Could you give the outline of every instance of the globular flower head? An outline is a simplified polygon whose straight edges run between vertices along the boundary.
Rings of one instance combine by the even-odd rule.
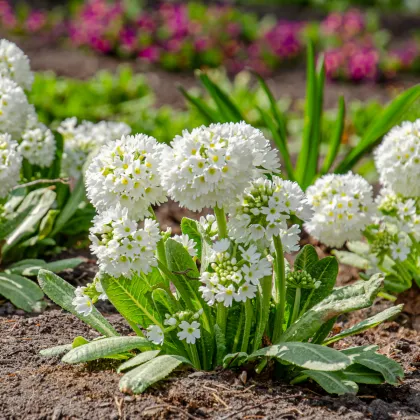
[[[9,134],[0,134],[0,198],[7,196],[11,189],[17,185],[20,179],[20,172],[22,164],[22,157],[18,151],[18,146],[17,142],[13,140]]]
[[[258,240],[271,240],[274,235],[285,236],[286,241],[289,234],[289,243],[292,234],[298,234],[295,228],[288,230],[287,221],[292,214],[303,220],[309,220],[312,215],[312,209],[305,195],[301,189],[296,183],[289,181],[285,181],[274,175],[271,180],[262,177],[252,181],[242,194],[238,195],[236,202],[231,205],[229,209],[229,229],[231,236],[238,241],[247,243]]]
[[[317,180],[314,185],[308,188],[306,192],[308,199],[314,210],[314,216],[309,222],[305,223],[305,230],[315,238],[327,245],[333,247],[341,247],[347,240],[356,240],[361,236],[361,232],[365,227],[371,223],[374,212],[373,193],[371,185],[361,176],[350,173],[343,175],[327,175]]]
[[[289,271],[286,276],[287,287],[295,289],[297,288],[306,289],[314,289],[319,287],[320,283],[319,281],[315,281],[309,273],[304,270],[298,270],[294,271]]]
[[[53,133],[42,123],[38,123],[37,126],[27,129],[26,129],[22,135],[22,139],[18,149],[24,158],[30,163],[44,168],[50,167],[54,159],[56,150],[56,144]]]
[[[159,231],[158,224],[153,220],[149,219],[145,219],[142,228],[138,225],[137,221],[129,217],[127,209],[118,207],[104,212],[94,217],[94,226],[91,228],[89,237],[92,242],[91,249],[93,254],[97,256],[100,270],[116,278],[123,276],[127,278],[131,278],[140,273],[148,274],[157,264],[155,253],[157,244],[161,237]]]
[[[172,198],[183,206],[195,211],[201,210],[205,207],[222,207],[231,202],[236,195],[242,192],[249,181],[261,174],[279,171],[279,162],[276,153],[271,149],[269,141],[264,137],[261,131],[243,123],[228,123],[226,124],[213,124],[208,127],[203,126],[195,129],[191,132],[185,131],[173,140],[170,147],[166,147],[160,167],[162,178],[162,184]]]
[[[129,215],[140,220],[149,214],[148,206],[159,204],[166,201],[166,195],[161,185],[161,179],[158,169],[161,147],[154,138],[144,135],[124,136],[119,140],[107,144],[100,149],[99,153],[92,161],[86,173],[87,194],[91,202],[100,212],[112,206],[120,205],[128,210]]]
[[[100,147],[109,142],[120,138],[124,135],[130,134],[131,128],[125,123],[109,121],[102,121],[98,123],[93,123],[88,121],[84,121],[79,124],[76,117],[65,119],[56,130],[63,136],[64,142],[63,165],[63,171],[65,175],[77,178],[81,175],[85,164],[89,157],[97,152]]]
[[[206,271],[202,273],[200,280],[203,284],[199,289],[201,291],[203,299],[211,306],[218,302],[222,302],[225,307],[232,306],[233,302],[243,302],[256,296],[257,291],[257,287],[261,279],[272,274],[272,268],[270,262],[258,252],[255,245],[251,245],[246,249],[241,246],[237,246],[233,247],[230,241],[226,239],[215,243],[210,265]],[[233,254],[229,251],[233,249]]]
[[[0,77],[11,79],[24,89],[29,90],[31,89],[34,78],[33,73],[31,72],[29,59],[17,45],[5,39],[0,39]]]
[[[0,77],[0,133],[7,133],[11,135],[13,139],[18,140],[20,139],[22,133],[26,126],[27,116],[30,112],[30,107],[23,89],[12,80],[7,78]]]
[[[413,122],[404,122],[402,125],[394,127],[384,138],[380,146],[376,149],[374,154],[376,167],[380,176],[380,182],[386,187],[391,189],[396,193],[400,194],[406,197],[416,197],[420,196],[420,182],[418,182],[420,175],[420,120]]]

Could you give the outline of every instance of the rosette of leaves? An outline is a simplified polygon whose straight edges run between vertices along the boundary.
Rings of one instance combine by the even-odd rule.
[[[225,307],[227,324],[223,330],[218,322],[219,306],[208,306],[199,292],[200,272],[205,272],[209,264],[211,252],[211,241],[198,222],[183,218],[181,230],[196,242],[197,257],[192,258],[183,244],[164,236],[157,249],[158,265],[148,275],[140,274],[129,279],[122,277],[115,279],[103,274],[99,280],[110,301],[131,326],[135,335],[120,337],[115,329],[95,308],[87,316],[76,312],[72,302],[75,289],[59,277],[46,270],[40,270],[38,277],[40,286],[52,300],[81,319],[105,336],[93,341],[79,340],[75,343],[41,351],[45,356],[65,353],[62,359],[67,364],[83,363],[103,358],[123,360],[118,372],[128,371],[120,380],[120,389],[125,392],[140,393],[184,364],[199,370],[214,370],[217,366],[234,367],[245,363],[254,365],[257,372],[277,361],[282,371],[282,377],[294,383],[310,379],[319,383],[327,392],[339,394],[357,392],[357,383],[397,383],[404,374],[398,363],[377,353],[375,345],[338,351],[328,345],[350,335],[360,333],[399,313],[402,307],[393,307],[335,335],[329,335],[339,315],[371,306],[382,286],[383,280],[379,275],[350,286],[334,289],[338,268],[336,257],[319,258],[313,246],[306,245],[298,255],[287,284],[283,323],[278,340],[273,340],[277,304],[273,292],[273,280],[270,275],[261,279],[256,297],[245,302],[234,301],[230,307]],[[174,326],[167,326],[166,320],[176,317],[178,313],[195,313],[200,324],[201,336],[193,345],[177,338]],[[154,344],[146,338],[151,327],[160,327],[164,337],[163,342]],[[296,298],[298,288],[301,297]]]

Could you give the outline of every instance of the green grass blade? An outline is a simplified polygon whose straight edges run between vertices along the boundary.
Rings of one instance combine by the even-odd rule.
[[[188,102],[194,106],[206,120],[206,124],[215,123],[220,122],[220,116],[210,107],[202,100],[192,95],[188,92],[181,86],[178,86],[178,88]]]

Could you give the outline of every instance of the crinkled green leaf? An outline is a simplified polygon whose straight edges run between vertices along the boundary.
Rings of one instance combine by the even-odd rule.
[[[341,372],[326,372],[309,370],[305,370],[300,372],[312,379],[316,382],[326,391],[331,394],[343,395],[346,394],[357,394],[358,390],[357,384],[351,380],[347,379],[345,375]]]
[[[352,252],[344,251],[333,250],[332,253],[337,258],[340,263],[348,265],[364,270],[368,269],[370,267],[370,263],[369,260],[357,254]]]
[[[149,361],[158,356],[160,352],[160,350],[149,350],[151,351],[146,351],[141,353],[120,365],[117,370],[118,374],[124,371],[140,365]]]
[[[248,358],[248,354],[244,352],[239,352],[235,353],[227,354],[223,359],[223,368],[225,369],[234,367],[242,365]]]
[[[61,345],[41,350],[39,354],[45,357],[52,357],[60,355],[69,351],[73,348],[72,344],[64,344],[66,345]]]
[[[384,377],[379,373],[373,370],[359,364],[353,364],[348,367],[342,372],[346,379],[358,383],[369,384],[373,384],[375,385],[384,383]]]
[[[25,260],[20,263],[22,264],[16,265],[11,266],[6,270],[14,274],[21,274],[25,276],[36,276],[41,268],[55,273],[58,273],[64,270],[74,268],[82,263],[87,260],[80,258],[71,258],[67,259],[59,260],[48,263],[42,260]]]
[[[190,239],[192,239],[196,244],[197,256],[199,260],[201,260],[202,236],[200,232],[200,227],[199,223],[195,220],[189,218],[183,217],[181,223],[181,227],[182,233],[188,235]]]
[[[294,264],[294,271],[300,270],[304,270],[309,272],[312,267],[319,261],[318,255],[315,249],[312,245],[307,244],[300,250],[296,257]]]

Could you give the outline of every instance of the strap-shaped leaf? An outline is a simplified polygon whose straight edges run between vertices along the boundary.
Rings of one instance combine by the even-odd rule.
[[[367,319],[362,321],[350,328],[342,331],[338,334],[324,341],[323,345],[328,345],[341,339],[348,336],[360,333],[376,326],[388,319],[396,315],[402,311],[403,305],[398,305],[389,308]]]
[[[61,345],[41,350],[39,354],[45,357],[52,357],[60,355],[69,351],[72,350],[73,346],[70,342],[70,344]]]
[[[14,274],[0,273],[0,294],[12,302],[15,306],[28,312],[32,312],[34,310],[37,303],[44,295],[42,291],[35,282],[21,276]]]
[[[109,337],[118,335],[117,331],[114,328],[99,312],[94,306],[90,315],[85,316],[77,313],[72,303],[75,296],[75,288],[55,274],[49,271],[41,269],[38,274],[38,280],[41,287],[45,293],[51,300],[83,321],[102,334]]]
[[[14,265],[9,267],[6,271],[15,274],[20,274],[26,276],[36,276],[41,268],[55,273],[58,273],[64,270],[74,268],[86,260],[82,258],[71,258],[67,259],[59,260],[48,263],[42,260],[24,260],[18,265]]]
[[[62,361],[70,364],[81,363],[107,357],[108,356],[117,355],[133,349],[141,349],[153,347],[150,341],[142,337],[130,336],[126,336],[124,337],[110,337],[88,343],[74,348],[63,357]]]
[[[380,275],[374,275],[369,281],[361,281],[353,285],[343,287],[335,289],[329,296],[306,312],[282,334],[279,341],[305,341],[312,337],[321,328],[324,323],[341,314],[364,308],[370,306],[382,287],[383,279]]]
[[[141,353],[120,365],[117,370],[118,374],[124,371],[140,365],[149,361],[156,357],[157,357],[160,352],[160,350],[149,350],[151,351],[146,351]]]
[[[206,102],[199,98],[192,95],[188,92],[181,86],[177,87],[189,103],[190,102],[193,106],[195,106],[202,116],[206,119],[208,124],[212,123],[216,123],[220,121],[220,117],[218,113],[208,106]]]
[[[382,384],[385,380],[382,374],[375,371],[366,367],[356,363],[349,366],[343,372],[344,377],[348,380],[358,383],[369,384]]]
[[[346,378],[346,376],[341,372],[326,372],[309,370],[305,370],[301,372],[301,373],[312,379],[316,382],[326,391],[331,394],[343,395],[346,394],[357,394],[358,390],[358,387],[356,383]]]
[[[261,349],[251,354],[248,358],[262,357],[274,357],[279,360],[287,362],[306,369],[325,371],[334,371],[343,370],[352,363],[350,358],[344,354],[332,348],[310,343],[290,342],[281,342],[281,343]]]
[[[151,385],[165,378],[166,377],[179,366],[183,363],[191,364],[188,360],[180,356],[172,355],[163,355],[153,359],[130,371],[123,376],[120,381],[119,387],[122,392],[133,393],[141,393]]]
[[[369,260],[355,253],[346,251],[333,250],[332,253],[338,260],[341,264],[345,264],[348,265],[364,270],[368,269],[370,267],[370,263]]]
[[[223,359],[223,367],[224,369],[231,368],[233,367],[242,365],[248,358],[248,354],[244,352],[237,352],[235,353],[231,353],[226,355]]]

